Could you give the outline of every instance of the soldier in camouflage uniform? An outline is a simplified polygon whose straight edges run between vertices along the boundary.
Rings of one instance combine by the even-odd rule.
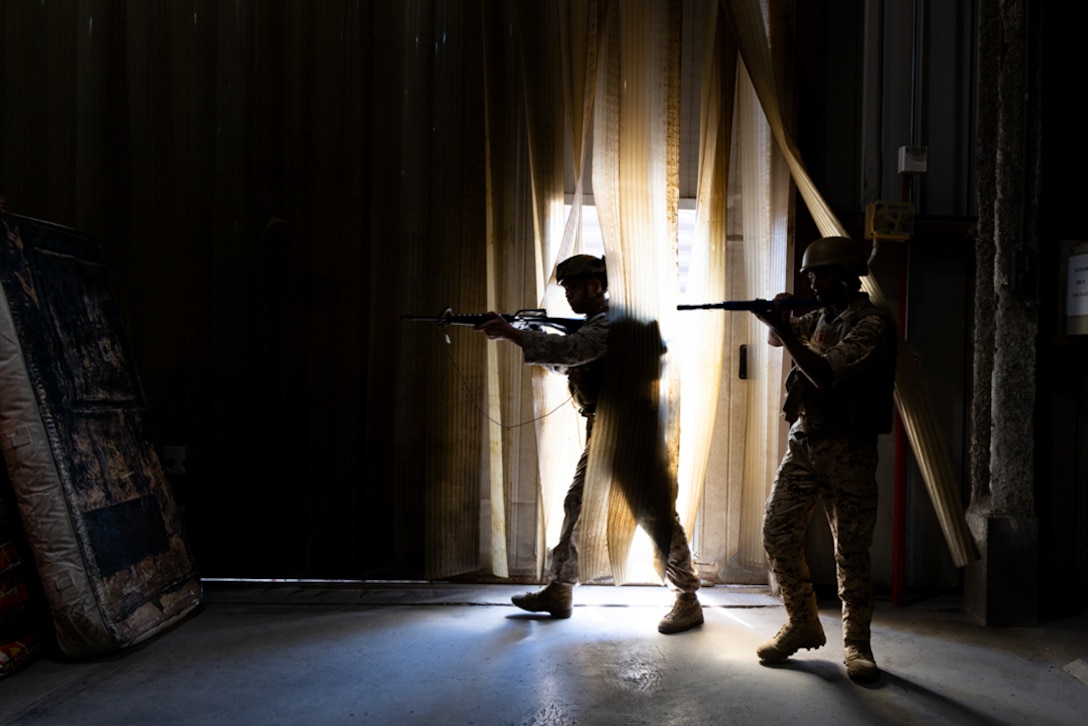
[[[860,290],[860,276],[867,273],[866,258],[860,246],[847,237],[818,239],[805,250],[802,266],[821,307],[798,318],[776,312],[756,315],[770,327],[769,343],[786,348],[795,363],[786,382],[785,419],[791,423],[787,451],[778,470],[766,507],[763,528],[764,546],[782,594],[789,620],[773,639],[756,649],[761,662],[783,662],[801,648],[818,648],[826,643],[804,550],[806,531],[818,498],[823,498],[833,537],[844,640],[844,660],[849,676],[857,682],[874,683],[881,676],[870,647],[873,594],[869,551],[876,519],[877,487],[875,476],[878,434],[891,431],[897,338],[894,319]]]
[[[586,445],[579,459],[572,482],[564,499],[564,518],[559,541],[552,550],[547,586],[542,590],[512,597],[513,604],[529,612],[547,612],[555,618],[569,618],[572,613],[572,589],[578,578],[578,528],[596,403],[600,390],[608,337],[607,277],[604,260],[590,255],[575,255],[557,266],[557,280],[564,288],[568,303],[574,312],[586,316],[586,323],[575,333],[564,336],[516,329],[496,314],[478,328],[491,339],[512,341],[523,349],[525,363],[543,366],[554,372],[567,374],[571,396],[586,420]],[[670,586],[677,594],[673,609],[660,620],[658,628],[661,633],[674,633],[687,630],[703,622],[702,610],[695,593],[700,583],[693,566],[689,545],[681,523],[674,511],[671,546],[666,558],[665,574]]]

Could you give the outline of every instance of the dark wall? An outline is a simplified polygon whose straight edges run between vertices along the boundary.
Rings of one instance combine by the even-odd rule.
[[[1088,164],[1088,150],[1081,141],[1084,129],[1077,119],[1079,103],[1070,89],[1083,82],[1083,29],[1088,12],[1079,6],[1063,6],[1060,13],[1052,6],[1034,2],[1028,6],[1042,27],[1042,66],[1039,70],[1043,112],[1040,207],[1040,255],[1034,271],[1038,286],[1040,325],[1038,380],[1040,401],[1035,418],[1037,445],[1036,507],[1040,522],[1040,551],[1041,617],[1052,618],[1080,612],[1088,595],[1088,335],[1065,336],[1063,312],[1065,301],[1059,298],[1062,241],[1070,240],[1088,241],[1088,221],[1083,213],[1083,184],[1077,181],[1076,171]]]
[[[185,448],[185,475],[174,477],[204,574],[282,576],[324,570],[331,559],[356,556],[360,522],[378,522],[377,507],[362,507],[358,492],[365,482],[360,413],[367,362],[363,308],[368,295],[368,153],[369,15],[360,3],[189,2],[69,3],[12,2],[0,4],[0,175],[9,211],[65,224],[96,236],[103,247],[161,444]]]
[[[464,572],[477,562],[481,424],[463,391],[482,389],[483,336],[466,335],[450,354],[436,344],[435,330],[406,332],[401,314],[482,308],[485,245],[482,4],[445,0],[427,3],[176,0],[88,3],[50,3],[16,0],[0,4],[0,175],[9,211],[70,226],[100,239],[161,445],[175,461],[173,479],[203,576],[416,579],[427,571]],[[456,497],[457,530],[432,537],[428,519],[441,516]],[[502,12],[492,6],[490,32],[501,39]]]

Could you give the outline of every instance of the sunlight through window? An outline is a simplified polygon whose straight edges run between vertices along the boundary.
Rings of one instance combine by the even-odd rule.
[[[692,247],[695,230],[696,214],[694,199],[681,199],[678,212],[678,265],[677,276],[678,290],[681,295],[685,294],[692,260]],[[583,203],[582,212],[582,234],[585,253],[600,256],[604,254],[604,246],[596,207],[589,201]],[[569,218],[571,207],[569,200],[564,207],[564,219]]]

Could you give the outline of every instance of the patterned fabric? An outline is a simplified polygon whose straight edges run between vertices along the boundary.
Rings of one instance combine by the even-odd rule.
[[[25,556],[26,550],[17,511],[12,503],[10,485],[5,471],[0,470],[0,678],[15,672],[27,665],[37,656],[42,644],[40,634],[45,606],[32,587],[34,583],[32,565]]]

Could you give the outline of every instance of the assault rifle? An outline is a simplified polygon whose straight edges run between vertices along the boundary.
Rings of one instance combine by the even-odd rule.
[[[499,315],[507,322],[517,329],[539,331],[547,327],[565,334],[571,334],[577,331],[586,321],[581,319],[547,317],[545,309],[522,309],[513,314],[503,314]],[[403,315],[402,320],[413,322],[424,322],[433,323],[439,326],[454,326],[477,327],[491,318],[486,314],[453,314],[451,307],[446,307],[438,317]]]
[[[773,312],[776,308],[780,310],[809,310],[820,306],[816,300],[804,298],[789,298],[778,301],[762,299],[758,299],[735,301],[726,301],[717,303],[697,304],[687,305],[683,304],[677,305],[677,310],[714,309],[721,309],[731,311]]]

